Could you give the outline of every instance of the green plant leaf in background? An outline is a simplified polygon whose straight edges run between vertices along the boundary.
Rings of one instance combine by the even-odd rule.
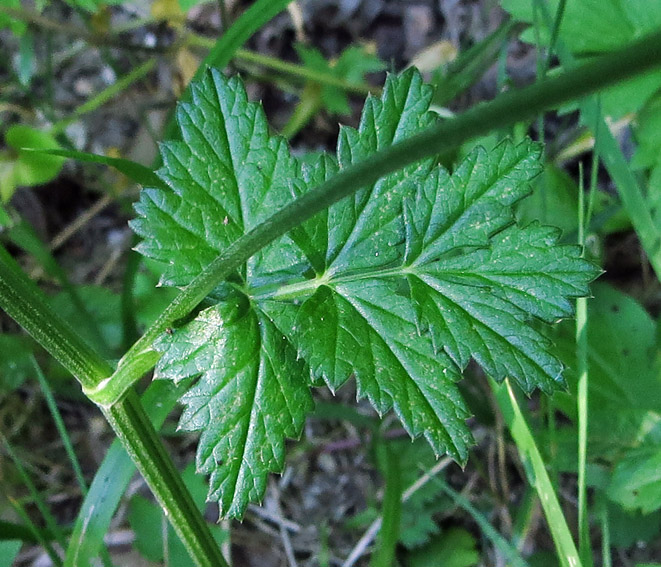
[[[122,334],[121,319],[120,296],[105,286],[78,286],[78,294],[90,317],[94,322],[99,330],[103,342],[95,341],[94,346],[109,356],[116,352],[121,344]],[[79,325],[80,312],[72,300],[71,296],[65,292],[60,292],[51,298],[51,305],[59,314],[73,326]],[[94,338],[88,335],[85,339],[91,342]]]
[[[628,450],[637,448],[654,429],[654,424],[661,420],[661,370],[655,358],[657,325],[641,305],[632,298],[610,286],[599,282],[592,287],[594,297],[590,302],[588,341],[588,359],[590,378],[590,438],[589,449],[594,458],[600,459],[617,460]],[[560,334],[555,339],[558,354],[567,366],[570,386],[574,387],[576,362],[573,329],[563,325],[559,328]],[[571,417],[574,411],[571,397],[557,394],[557,403]]]
[[[564,238],[578,230],[576,210],[578,206],[578,186],[566,172],[551,164],[546,164],[543,173],[534,180],[534,190],[530,197],[522,201],[517,208],[517,217],[520,223],[525,225],[537,220],[542,223],[557,227],[562,230]]]
[[[27,378],[34,375],[34,368],[32,362],[32,358],[34,350],[31,341],[25,336],[4,333],[0,335],[0,353],[11,353],[11,357],[4,354],[0,358],[0,394],[11,391],[21,386]]]
[[[661,225],[661,96],[658,94],[650,99],[640,112],[635,121],[635,136],[638,146],[631,162],[632,167],[638,169],[649,169],[649,178],[646,198],[651,216],[657,224]]]
[[[334,60],[328,62],[318,49],[301,44],[297,44],[295,48],[304,66],[312,70],[328,74],[351,83],[358,84],[364,82],[366,74],[384,70],[385,66],[384,62],[380,60],[376,54],[370,52],[366,46],[349,46]],[[341,115],[349,115],[351,110],[346,92],[340,88],[326,85],[321,87],[320,94],[320,100],[323,106],[329,113]]]
[[[53,136],[47,133],[25,125],[15,125],[8,128],[5,134],[5,140],[8,150],[0,154],[0,202],[7,202],[19,186],[36,186],[52,180],[58,175],[64,162],[63,158],[31,151],[24,150],[24,148],[35,149],[58,149],[59,145]]]
[[[333,391],[354,375],[360,397],[367,397],[381,415],[392,407],[411,436],[425,435],[437,455],[447,453],[464,463],[472,439],[464,420],[469,416],[455,383],[472,356],[498,381],[510,375],[527,393],[538,387],[550,392],[561,383],[562,364],[547,352],[548,342],[526,323],[532,316],[550,322],[572,313],[569,298],[586,294],[588,282],[600,271],[580,257],[579,247],[557,245],[559,231],[534,224],[521,229],[514,224],[512,206],[530,192],[529,181],[540,171],[538,146],[527,140],[519,145],[503,142],[489,153],[478,147],[450,174],[429,158],[388,175],[313,218],[260,251],[208,300],[216,304],[201,311],[195,320],[165,335],[155,346],[163,355],[156,371],[162,377],[201,376],[185,397],[181,428],[202,433],[197,455],[198,469],[211,475],[211,497],[220,500],[222,514],[241,516],[248,501],[261,498],[267,473],[281,467],[285,436],[297,436],[310,403],[308,385],[325,382]],[[133,227],[144,239],[138,250],[167,264],[163,284],[185,286],[228,245],[295,198],[341,170],[433,123],[438,118],[427,110],[432,94],[415,69],[387,79],[381,99],[367,99],[359,129],[342,128],[336,156],[323,155],[307,164],[292,157],[283,138],[271,137],[261,106],[248,102],[242,83],[213,70],[192,87],[193,104],[180,104],[177,115],[182,141],[162,144],[163,168],[156,173],[168,187],[143,190]]]
[[[661,512],[643,515],[639,512],[629,512],[617,505],[612,503],[608,503],[608,512],[611,534],[611,542],[613,546],[624,549],[645,542],[651,542],[658,541],[658,538],[661,533]]]
[[[585,58],[619,49],[631,41],[661,26],[661,0],[577,0],[567,2],[564,15],[559,29],[558,38],[575,56]],[[661,87],[661,72],[654,71],[605,90],[600,96],[601,107],[605,115],[617,118],[631,112],[639,110],[648,98]],[[503,0],[501,4],[514,18],[532,24],[537,20],[542,21],[541,10],[537,5],[545,2],[551,15],[556,13],[559,0]],[[549,44],[550,33],[546,26],[539,26],[539,30],[527,29],[521,37],[530,43],[535,43],[535,37],[538,32],[543,44]],[[537,17],[534,10],[539,10]]]
[[[20,37],[24,34],[27,29],[26,23],[11,17],[3,13],[0,13],[0,29],[9,28],[15,36]],[[20,9],[20,0],[3,0],[3,3],[7,8]]]
[[[12,565],[22,546],[23,542],[19,540],[7,540],[5,541],[0,541],[0,556],[5,565],[10,566]]]
[[[428,482],[411,494],[412,495],[402,505],[399,540],[408,549],[419,548],[430,541],[432,537],[439,534],[440,529],[433,517],[452,505],[440,486],[433,482]],[[413,442],[403,441],[391,441],[395,453],[402,464],[401,469],[401,482],[403,487],[411,487],[420,477],[421,471],[429,470],[434,466],[435,456],[429,445],[420,440]]]
[[[593,286],[594,297],[590,302],[588,337],[588,361],[590,377],[589,450],[588,457],[594,462],[610,465],[612,473],[605,487],[609,498],[627,510],[648,513],[661,509],[661,372],[657,352],[657,324],[636,300],[608,285],[600,283]],[[571,387],[576,383],[572,368],[576,368],[573,329],[563,328],[556,342],[559,355],[569,368],[568,377]],[[571,417],[574,413],[574,404],[569,396],[558,394],[556,398],[558,405]],[[569,439],[575,440],[574,428],[567,428]]]
[[[407,567],[437,567],[441,557],[443,567],[474,567],[480,563],[480,555],[477,549],[477,543],[473,535],[461,528],[451,528],[437,537],[425,547],[410,554],[407,563]]]
[[[115,356],[120,349],[122,342],[121,296],[106,287],[89,285],[78,287],[78,293],[86,311],[100,331],[102,342],[96,341],[95,346],[106,353],[109,357]],[[152,323],[173,298],[173,290],[166,288],[153,289],[157,280],[157,276],[147,273],[140,273],[136,278],[134,297],[134,311],[137,322],[140,326],[145,327]],[[79,325],[80,311],[72,300],[71,296],[65,292],[61,292],[51,297],[51,304],[58,313],[73,326]],[[94,337],[87,335],[86,340],[93,341]]]
[[[628,452],[623,459],[618,462],[614,470],[608,490],[608,494],[611,499],[621,504],[627,510],[640,510],[644,515],[655,511],[661,508],[661,444],[651,444]],[[661,430],[661,422],[658,429]]]

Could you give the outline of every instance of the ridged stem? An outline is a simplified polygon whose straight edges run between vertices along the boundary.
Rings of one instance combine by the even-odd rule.
[[[197,509],[176,468],[159,439],[157,434],[134,391],[130,388],[121,400],[104,411],[107,419],[150,487],[191,556],[199,567],[228,567],[208,528],[206,523]],[[24,273],[4,248],[0,246],[0,307],[15,320],[56,359],[77,378],[84,388],[103,381],[112,371],[110,364],[78,335],[49,305],[44,295]]]
[[[198,567],[228,567],[219,547],[213,538],[204,519],[197,508],[172,461],[145,412],[135,391],[131,389],[120,402],[104,410],[104,415],[136,465],[167,516],[170,522]]]

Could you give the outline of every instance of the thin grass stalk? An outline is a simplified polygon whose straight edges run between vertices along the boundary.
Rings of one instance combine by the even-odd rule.
[[[28,490],[31,498],[44,520],[46,527],[58,544],[64,547],[65,541],[65,537],[56,520],[27,472],[20,459],[13,449],[11,442],[0,432],[0,440],[13,463],[16,468],[21,480]]]
[[[33,355],[31,359],[39,383],[43,394],[61,440],[73,469],[76,480],[83,496],[86,497],[88,493],[88,488],[84,478],[80,464],[74,450],[72,442],[65,425],[54,398],[53,393],[43,372]],[[102,561],[106,567],[112,567],[112,562],[107,549],[103,548],[101,551]]]
[[[74,450],[72,442],[56,403],[51,389],[43,373],[34,356],[32,356],[31,361],[47,405],[52,417],[66,453],[72,467],[77,482],[83,496],[87,494],[87,485],[84,478],[80,464]]]
[[[12,498],[8,497],[10,504],[16,513],[26,526],[34,538],[43,548],[55,567],[62,567],[62,560],[51,543],[51,542],[34,523],[25,509],[19,502]]]
[[[398,540],[401,520],[402,498],[401,465],[391,446],[385,439],[376,448],[380,454],[385,483],[385,491],[382,506],[382,522],[377,541],[376,548],[371,558],[370,567],[391,567],[395,562],[395,552]]]
[[[612,563],[610,539],[610,522],[608,508],[607,498],[603,497],[601,499],[600,520],[602,539],[602,567],[612,567]]]
[[[529,567],[528,563],[520,553],[516,546],[503,537],[483,513],[478,510],[465,496],[451,488],[445,481],[437,477],[432,481],[439,485],[444,492],[453,500],[456,506],[466,511],[478,525],[481,531],[505,559],[508,566],[517,567]]]
[[[576,336],[575,334],[578,378],[577,407],[578,421],[578,526],[579,540],[579,551],[584,567],[592,566],[592,557],[589,530],[589,521],[587,505],[586,477],[587,463],[588,411],[588,338],[587,334],[588,316],[587,298],[577,298],[576,303]],[[581,247],[585,245],[585,203],[583,181],[583,166],[580,162],[579,167],[578,242]]]
[[[519,455],[524,465],[530,483],[538,494],[556,550],[560,564],[564,567],[583,567],[580,557],[559,501],[548,474],[538,446],[522,412],[514,392],[507,379],[501,386],[492,381],[490,383],[505,421],[516,444]]]

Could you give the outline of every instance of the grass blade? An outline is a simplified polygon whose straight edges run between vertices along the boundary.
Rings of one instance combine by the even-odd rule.
[[[588,311],[586,298],[577,298],[576,303],[576,347],[578,380],[577,403],[578,425],[578,517],[579,547],[580,555],[585,567],[592,565],[589,535],[589,519],[587,513],[586,482],[587,448],[588,416],[588,393],[587,338]],[[584,194],[581,174],[581,181],[579,189],[579,244],[584,245]]]
[[[516,547],[509,542],[495,529],[484,515],[476,508],[461,494],[452,489],[446,482],[439,478],[434,478],[433,481],[441,486],[443,490],[454,502],[459,507],[465,510],[475,521],[479,526],[482,532],[502,554],[507,559],[507,565],[515,567],[528,567],[528,564],[520,554]]]
[[[77,160],[83,162],[87,162],[110,166],[114,168],[128,177],[134,182],[144,186],[153,187],[159,187],[163,185],[158,177],[154,174],[153,170],[145,166],[127,159],[121,158],[116,158],[90,153],[73,150],[54,150],[31,150],[58,156]]]
[[[509,382],[505,381],[501,386],[491,382],[495,397],[516,445],[530,483],[537,491],[561,564],[565,567],[582,567],[581,561],[570,531],[538,448],[531,431],[526,422],[514,393]]]
[[[12,445],[1,432],[0,439],[7,453],[14,464],[19,474],[29,493],[32,500],[37,507],[44,520],[46,527],[57,542],[64,547],[65,541],[64,535],[57,522],[32,480],[23,466],[19,458],[14,451]],[[43,537],[39,534],[39,540],[42,544]],[[29,525],[25,518],[22,518],[25,523]]]
[[[62,561],[49,540],[44,534],[40,528],[35,525],[21,504],[9,496],[9,501],[14,510],[30,531],[35,540],[42,546],[50,558],[53,564],[57,567],[62,567]]]
[[[199,78],[206,65],[222,68],[227,66],[238,49],[258,30],[287,7],[292,0],[257,0],[236,20],[211,50],[198,70],[194,80]]]
[[[78,484],[83,495],[87,494],[87,486],[85,482],[81,467],[76,455],[69,435],[60,413],[57,407],[52,391],[43,373],[34,356],[32,356],[32,361],[36,375],[55,425],[73,469]]]

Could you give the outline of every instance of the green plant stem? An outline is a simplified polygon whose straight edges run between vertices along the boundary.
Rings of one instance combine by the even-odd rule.
[[[602,540],[602,563],[603,567],[612,567],[612,561],[610,545],[610,523],[608,509],[608,502],[604,496],[600,500],[600,517]]]
[[[623,51],[608,55],[553,78],[544,80],[529,87],[504,94],[489,103],[482,104],[452,119],[443,122],[375,154],[369,160],[348,167],[326,182],[301,197],[275,214],[232,244],[180,293],[156,321],[122,358],[114,375],[95,387],[86,388],[86,394],[99,405],[107,407],[118,401],[126,390],[157,362],[159,355],[151,349],[152,342],[178,319],[184,317],[218,285],[255,253],[267,244],[334,203],[364,187],[374,183],[382,176],[421,159],[452,149],[470,139],[495,129],[534,117],[539,113],[641,73],[661,64],[661,31],[636,42]]]
[[[43,394],[59,435],[71,464],[82,495],[86,497],[88,493],[88,489],[82,471],[80,464],[74,450],[72,442],[58,408],[51,388],[36,359],[32,356],[31,361]],[[107,549],[103,548],[101,550],[102,559],[105,566],[113,566]]]
[[[365,83],[358,83],[350,82],[326,73],[310,69],[302,65],[286,61],[267,55],[244,49],[237,49],[233,59],[238,63],[258,65],[267,69],[278,72],[305,81],[313,82],[321,85],[337,87],[349,92],[361,95],[366,95],[370,93],[378,93],[380,88],[371,86]],[[212,48],[215,42],[211,39],[195,34],[189,34],[188,43],[195,46],[207,48]]]
[[[199,567],[228,567],[226,562],[201,515],[145,412],[135,391],[131,390],[120,402],[104,410],[104,415],[145,479],[192,558]]]
[[[176,469],[160,441],[157,434],[134,391],[130,389],[121,401],[103,410],[106,417],[150,487],[191,556],[199,567],[227,566],[206,525]],[[46,302],[44,296],[19,268],[3,247],[0,247],[0,306],[26,330],[79,380],[85,390],[88,385],[101,383],[111,372],[111,366],[55,313]]]
[[[392,447],[387,441],[383,440],[377,447],[385,482],[385,489],[382,508],[382,522],[377,541],[377,545],[370,562],[370,567],[389,567],[395,564],[395,553],[400,531],[402,500],[401,464]]]
[[[591,99],[584,99],[580,103],[581,122],[595,134],[595,147],[617,190],[618,194],[644,249],[657,276],[661,281],[661,227],[653,219],[643,189],[631,169],[608,125],[605,121],[598,101]],[[556,45],[556,51],[563,66],[571,71],[578,68],[575,58],[558,38]],[[547,27],[551,28],[552,23],[546,2],[538,0],[542,8]],[[600,136],[596,136],[596,127]]]
[[[587,499],[587,455],[589,412],[588,320],[588,298],[578,298],[576,302],[576,350],[578,381],[577,403],[578,425],[578,517],[579,551],[584,567],[591,567],[594,563],[590,536],[589,513]],[[597,177],[599,166],[599,157],[596,151],[594,152],[590,177],[589,197],[587,207],[585,203],[585,192],[583,186],[583,166],[579,163],[579,199],[578,242],[585,252],[585,230],[590,224],[597,184]],[[598,124],[595,128],[595,139],[599,138]]]
[[[96,472],[88,493],[81,506],[69,540],[64,563],[65,567],[78,567],[90,565],[103,548],[104,536],[108,531],[112,519],[129,482],[135,473],[135,466],[118,438],[114,440]],[[140,401],[155,428],[159,430],[188,384],[184,380],[179,387],[174,387],[171,382],[161,381],[153,381],[141,396]]]
[[[566,0],[560,0],[555,16],[551,33],[551,38],[549,44],[548,50],[544,64],[542,76],[546,76],[549,69],[558,38],[560,27],[564,16],[566,5]]]
[[[578,423],[578,525],[579,541],[579,551],[584,567],[592,565],[592,558],[589,533],[589,521],[587,507],[586,476],[587,458],[588,412],[588,342],[587,329],[588,321],[587,298],[577,298],[576,303],[576,346],[578,381],[577,403]],[[579,245],[584,246],[585,242],[585,204],[583,182],[583,168],[579,166],[579,202],[578,237]]]

